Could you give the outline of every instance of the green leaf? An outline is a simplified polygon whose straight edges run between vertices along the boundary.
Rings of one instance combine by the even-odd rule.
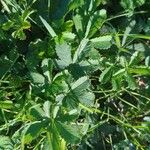
[[[78,94],[84,90],[88,88],[89,88],[90,83],[89,85],[89,80],[87,76],[82,77],[80,78],[71,85],[71,89],[74,90],[72,91]]]
[[[150,36],[148,35],[134,34],[128,34],[127,36],[131,37],[135,39],[141,39],[150,40]],[[123,36],[123,34],[119,34],[119,36]]]
[[[145,2],[145,0],[121,0],[121,5],[124,9],[133,10],[137,7],[142,6]]]
[[[52,78],[52,73],[53,65],[53,61],[50,59],[45,58],[42,62],[41,66],[43,71],[43,73],[46,77],[49,82],[51,82]]]
[[[81,60],[82,57],[83,59],[84,53],[89,52],[89,51],[91,48],[89,44],[89,40],[87,39],[82,39],[82,41],[81,41],[79,46],[74,55],[73,59],[73,63],[77,62],[77,61]]]
[[[10,138],[7,136],[0,135],[0,149],[3,150],[14,150],[14,146]]]
[[[67,77],[61,74],[58,75],[58,73],[54,78],[52,83],[49,88],[49,92],[51,92],[53,94],[59,94],[63,92],[67,92],[68,90],[68,86],[66,82],[66,79]]]
[[[79,115],[79,111],[76,109],[72,109],[72,110],[64,114],[60,114],[57,118],[57,120],[63,123],[67,122],[70,123],[77,119],[78,119]]]
[[[42,143],[42,150],[48,150],[48,149],[55,150],[53,149],[52,144],[49,143],[48,138],[45,138],[44,142]],[[55,147],[56,148],[56,147]],[[57,150],[57,149],[56,149]]]
[[[68,70],[71,75],[72,75],[75,80],[80,79],[78,78],[82,77],[86,75],[84,71],[83,66],[82,68],[79,64],[75,63],[70,65],[69,64]]]
[[[123,69],[121,69],[114,74],[113,73],[113,77],[122,77],[124,74],[126,70],[124,67]]]
[[[47,23],[47,21],[40,16],[39,16],[42,22],[49,33],[52,37],[56,37],[57,36],[55,32],[51,26]]]
[[[133,90],[135,90],[137,87],[136,80],[134,79],[132,75],[127,72],[125,74],[125,78],[128,83],[129,88]]]
[[[58,45],[57,44],[55,49],[56,49],[57,56],[58,56],[60,60],[57,60],[57,62],[60,68],[62,69],[68,66],[72,63],[71,52],[71,48],[68,44],[67,46],[67,43],[63,43],[65,44]]]
[[[19,38],[21,40],[25,40],[26,38],[26,36],[22,28],[20,29],[19,29],[13,32],[12,35],[14,38]]]
[[[81,39],[83,36],[83,22],[82,24],[83,20],[83,17],[82,19],[81,15],[78,14],[74,16],[73,19],[75,26],[75,30],[76,28],[77,33]]]
[[[115,91],[120,90],[122,86],[122,82],[121,78],[112,78],[112,89]]]
[[[144,57],[139,51],[137,51],[133,53],[130,60],[129,65],[129,66],[136,65],[142,61],[143,61]]]
[[[14,53],[15,57],[15,58],[12,59],[12,60],[7,57],[8,56],[2,55],[0,58],[0,78],[3,78],[8,72],[8,70],[9,72],[12,66],[13,66],[16,61],[18,57],[18,54],[13,52],[15,52],[15,51],[13,48],[12,51],[10,51],[13,56]]]
[[[99,69],[99,63],[100,65],[99,61],[100,63],[99,59],[95,60],[94,61],[91,57],[91,59],[83,61],[80,62],[80,65],[85,74],[88,75],[92,74],[94,72]],[[98,54],[97,56],[99,56]]]
[[[85,1],[84,3],[84,0],[75,0],[77,1],[71,0],[70,4],[69,5],[69,10],[72,10],[73,8],[73,10],[84,5]]]
[[[89,52],[88,56],[89,56],[91,60],[98,60],[102,57],[101,56],[99,52],[97,49],[91,49]]]
[[[61,143],[62,140],[59,133],[56,124],[55,126],[55,121],[52,121],[49,128],[47,130],[47,136],[46,140],[48,141],[47,144],[49,145],[49,149],[52,150],[65,150],[60,146],[62,146]]]
[[[102,2],[104,4],[108,2],[104,0],[95,0],[93,4],[93,9],[96,9]]]
[[[73,41],[75,39],[76,35],[74,33],[68,32],[64,32],[63,31],[62,36],[65,41]]]
[[[136,146],[132,143],[130,143],[132,142],[128,139],[124,140],[120,140],[119,143],[114,144],[113,148],[116,150],[121,150],[122,149],[127,150],[131,149],[135,150],[136,148]],[[129,147],[130,147],[130,148],[129,149]]]
[[[125,31],[124,34],[122,41],[122,46],[124,46],[126,42],[128,35],[132,30],[134,27],[136,23],[135,19],[134,21],[133,19],[129,24],[128,28],[127,26]]]
[[[51,8],[50,6],[51,10],[51,15],[52,19],[57,20],[63,19],[68,11],[68,9],[69,5],[68,7],[70,0],[60,0],[54,1],[56,0],[51,0]],[[42,1],[41,6],[43,3]]]
[[[51,102],[49,101],[45,101],[43,105],[43,109],[46,117],[50,118],[50,110]]]
[[[48,125],[46,121],[35,121],[37,122],[33,122],[28,124],[23,131],[22,144],[26,144],[31,142],[38,137],[41,133],[41,131],[42,133],[47,125]]]
[[[79,97],[78,95],[78,98],[80,102],[81,103],[86,106],[89,107],[93,107],[95,98],[95,96],[92,92],[88,92],[87,91],[83,92]]]
[[[78,95],[77,97],[76,94],[72,92],[70,92],[68,93],[67,94],[63,99],[62,103],[65,108],[69,111],[73,110],[71,109],[76,109],[78,107],[79,103]]]
[[[8,5],[5,1],[1,1],[1,3],[6,11],[9,13],[11,13],[10,9],[9,9]]]
[[[143,43],[135,43],[133,44],[132,44],[126,47],[127,49],[132,50],[138,51],[141,52],[146,52],[149,48],[150,47]]]
[[[25,20],[22,24],[22,28],[25,29],[29,29],[31,26],[30,22],[26,21]]]
[[[107,10],[103,9],[101,10],[97,10],[90,18],[88,22],[86,30],[85,37],[91,37],[101,28],[103,24],[106,19],[107,16],[106,11]]]
[[[143,66],[139,66],[139,67],[132,68],[128,68],[128,72],[131,73],[137,74],[140,75],[150,75],[150,68],[148,67]]]
[[[29,114],[32,119],[37,120],[42,120],[43,116],[44,116],[44,112],[41,108],[41,106],[42,105],[38,104],[33,106],[29,109]]]
[[[7,31],[8,30],[13,27],[14,23],[15,22],[13,22],[9,20],[9,21],[5,23],[2,25],[2,29]]]
[[[92,44],[94,47],[94,48],[103,49],[107,49],[111,47],[112,43],[111,44],[112,40],[112,36],[110,35],[106,35],[108,36],[105,36],[94,38],[90,40]]]
[[[128,66],[128,62],[126,57],[125,56],[121,56],[119,57],[120,63],[120,65],[125,68]]]
[[[112,67],[108,67],[110,68],[107,68],[102,72],[100,76],[99,81],[104,84],[105,83],[109,81],[112,75]]]
[[[79,103],[80,99],[80,95],[82,97],[81,95],[88,89],[90,85],[89,80],[86,76],[79,78],[78,80],[71,84],[71,89],[63,99],[63,104],[66,108],[71,109],[73,109],[77,107]]]
[[[45,83],[45,79],[44,76],[43,76],[40,74],[36,72],[30,72],[30,74],[34,83],[37,84],[44,84]]]
[[[57,128],[59,132],[62,137],[66,142],[71,144],[75,144],[79,143],[79,140],[80,142],[82,136],[77,126],[75,125],[70,125],[64,124],[58,121],[56,122],[55,123]]]
[[[56,129],[53,128],[54,131],[52,135],[52,133],[47,133],[48,136],[45,138],[44,142],[41,147],[42,147],[42,150],[66,150],[64,149],[63,148],[60,142],[60,137],[57,133]],[[50,132],[49,130],[48,132]]]
[[[7,100],[5,101],[0,101],[0,109],[10,109],[14,107],[14,105],[12,101]]]
[[[146,67],[150,67],[150,56],[147,56],[145,59],[145,63]]]

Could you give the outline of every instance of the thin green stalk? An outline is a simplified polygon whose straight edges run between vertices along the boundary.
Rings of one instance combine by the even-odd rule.
[[[102,111],[98,109],[92,108],[87,107],[81,104],[80,103],[80,107],[91,113],[106,114],[104,115],[108,116],[115,121],[126,127],[127,127],[131,128],[139,134],[142,133],[134,127],[134,126],[127,123],[125,123],[121,120],[114,116],[105,112],[102,112]]]
[[[15,59],[7,70],[0,80],[3,80],[4,78],[14,65],[17,60],[19,57],[20,56],[16,56],[16,58]]]
[[[107,19],[106,22],[111,20],[116,19],[122,17],[126,17],[131,13],[127,12],[129,13],[125,13],[118,15],[112,17]],[[134,12],[134,15],[138,14],[149,13],[146,11],[137,11],[139,12]]]
[[[128,92],[129,92],[134,95],[138,96],[142,98],[144,98],[150,102],[150,98],[147,97],[143,95],[139,94],[138,93],[126,90]]]
[[[33,150],[37,150],[38,147],[44,139],[46,137],[43,137],[36,145]]]
[[[7,122],[7,120],[3,109],[1,109],[2,115],[5,122],[5,123],[7,130],[7,134],[9,130],[8,120]]]
[[[138,110],[138,108],[132,104],[128,102],[122,98],[118,96],[117,97],[117,98],[126,104]]]

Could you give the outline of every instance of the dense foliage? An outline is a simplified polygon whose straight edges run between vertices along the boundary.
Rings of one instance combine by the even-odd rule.
[[[150,148],[150,0],[0,0],[0,149],[5,150],[100,150],[149,150]]]

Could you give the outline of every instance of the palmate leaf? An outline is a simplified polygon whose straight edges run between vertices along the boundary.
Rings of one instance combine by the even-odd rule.
[[[85,76],[78,79],[78,80],[71,84],[71,89],[64,98],[63,101],[63,105],[68,109],[72,109],[77,108],[77,107],[79,103],[79,102],[89,106],[89,105],[92,106],[94,102],[94,97],[95,97],[93,93],[87,91],[88,88],[89,90],[90,84],[88,77]]]
[[[71,75],[72,75],[75,80],[76,80],[86,75],[89,75],[93,72],[97,70],[98,70],[99,66],[99,60],[97,59],[100,59],[100,56],[98,52],[96,54],[94,51],[90,51],[92,52],[87,55],[91,58],[90,59],[83,61],[79,62],[81,63],[76,63],[69,65],[68,70]]]
[[[56,49],[55,47],[57,55],[59,59],[60,60],[57,60],[58,65],[60,69],[63,69],[68,66],[72,63],[71,52],[71,48],[68,44],[67,46],[67,43],[62,43],[64,44],[56,45]]]
[[[89,82],[88,77],[84,76],[85,77],[82,77],[77,80],[71,84],[70,85],[71,88],[67,95],[66,94],[65,99],[67,102],[70,98],[71,99],[78,101],[77,96],[77,95],[81,95],[79,94],[83,92],[82,91],[86,90],[89,86],[90,85]]]
[[[61,72],[60,72],[54,76],[52,83],[52,84],[49,85],[48,91],[49,93],[58,95],[64,92],[67,92],[68,90],[68,86],[66,82],[66,81],[69,77],[67,74],[67,72],[63,71],[66,73],[65,75]]]

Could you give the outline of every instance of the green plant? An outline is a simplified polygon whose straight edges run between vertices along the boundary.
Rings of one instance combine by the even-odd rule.
[[[0,149],[24,150],[29,149],[36,150],[40,149],[45,150],[72,150],[99,149],[110,150],[135,149],[148,150],[150,145],[150,113],[149,109],[150,105],[150,56],[149,52],[150,48],[149,44],[150,38],[150,19],[149,12],[150,2],[143,0],[123,0],[119,1],[103,0],[46,0],[1,0],[0,25],[0,99]]]

